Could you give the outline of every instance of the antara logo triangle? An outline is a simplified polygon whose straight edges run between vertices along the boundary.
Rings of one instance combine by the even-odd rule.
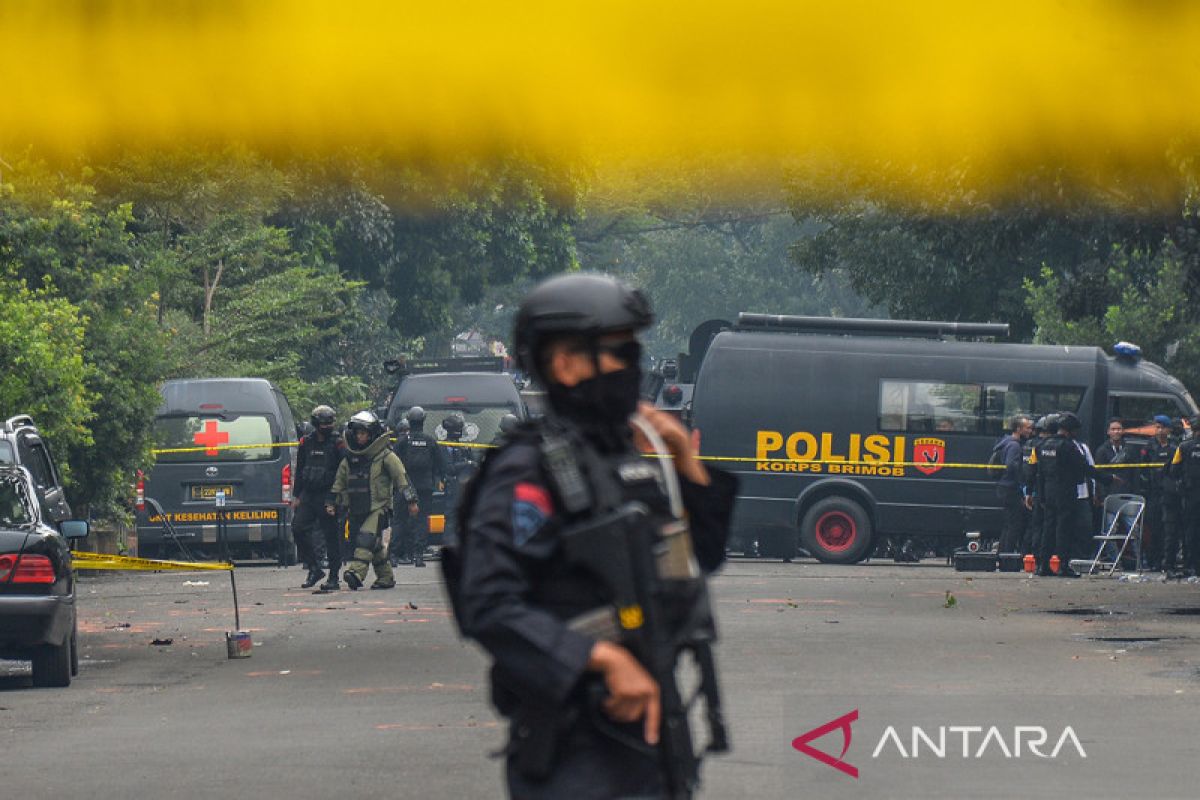
[[[857,779],[859,775],[858,769],[843,760],[851,743],[852,737],[851,725],[859,719],[859,713],[857,709],[809,731],[792,740],[792,747],[802,753]],[[843,733],[843,744],[840,755],[836,757],[809,745],[814,741],[839,728]]]

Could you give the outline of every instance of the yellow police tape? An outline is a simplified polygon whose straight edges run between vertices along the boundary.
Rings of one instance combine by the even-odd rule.
[[[851,461],[835,459],[822,459],[796,460],[781,458],[735,457],[727,456],[707,456],[701,455],[697,457],[700,461],[744,463],[787,462],[811,464],[839,464],[859,466],[922,467],[936,467],[940,469],[976,469],[991,470],[1004,469],[1005,465],[995,464],[908,462],[882,461]],[[219,450],[257,449],[298,446],[299,442],[283,442],[245,445],[220,445],[213,447],[203,447],[156,449],[153,454],[200,452]],[[1163,462],[1129,463],[1096,465],[1098,469],[1130,469],[1155,468],[1164,466]],[[458,447],[480,449],[495,449],[497,445],[472,442],[454,442],[442,441],[438,443],[448,447]],[[654,454],[648,454],[647,457],[659,457]]]
[[[233,564],[222,562],[187,562],[167,560],[147,559],[116,555],[77,551],[72,553],[75,568],[87,570],[163,571],[230,571],[234,569]]]

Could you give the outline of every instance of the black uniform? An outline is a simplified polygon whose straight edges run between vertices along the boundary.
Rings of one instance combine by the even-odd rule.
[[[999,552],[1005,553],[1017,552],[1021,544],[1022,535],[1027,525],[1028,510],[1025,505],[1021,490],[1021,483],[1023,468],[1023,442],[1007,434],[994,447],[993,456],[995,462],[1004,466],[996,485],[996,493],[1004,508],[1004,525],[999,544]]]
[[[300,501],[293,518],[292,529],[300,560],[312,570],[316,570],[318,558],[315,535],[318,530],[323,538],[325,552],[331,574],[336,575],[341,565],[340,541],[336,515],[326,514],[325,503],[339,466],[346,453],[346,446],[340,434],[331,431],[322,442],[315,432],[302,437],[298,447],[297,466],[297,479],[294,486],[295,495]]]
[[[1184,565],[1186,569],[1200,573],[1200,440],[1193,437],[1179,445],[1170,461],[1168,477],[1174,480],[1179,489],[1182,502],[1182,521],[1184,553]],[[1164,568],[1168,568],[1174,557],[1174,553],[1169,551],[1164,556]]]
[[[478,641],[492,656],[492,699],[498,710],[512,721],[508,759],[508,788],[513,798],[571,798],[656,797],[663,789],[657,758],[620,740],[641,740],[641,723],[622,725],[607,720],[588,699],[600,677],[584,670],[596,640],[567,626],[564,621],[604,604],[602,588],[594,577],[564,564],[561,535],[565,523],[588,518],[566,516],[542,455],[541,422],[524,428],[488,457],[467,490],[462,509],[465,530],[460,541],[460,621],[464,634]],[[669,507],[656,464],[637,455],[626,440],[617,448],[603,449],[573,429],[566,429],[595,493],[597,485],[610,485],[622,500],[640,500],[661,516]],[[710,468],[711,486],[703,487],[679,479],[698,561],[708,572],[721,564],[736,487],[735,478]]]
[[[459,508],[462,498],[462,490],[467,482],[475,473],[478,467],[478,461],[472,448],[459,445],[449,440],[442,448],[445,487],[444,492],[445,517],[444,536],[446,542],[452,542],[457,535]]]
[[[1041,500],[1036,491],[1036,482],[1037,470],[1033,454],[1036,447],[1043,439],[1031,437],[1024,442],[1022,448],[1021,491],[1023,499],[1030,499],[1031,513],[1026,517],[1027,525],[1021,537],[1020,551],[1027,554],[1039,552],[1041,543],[1041,529],[1043,517]]]
[[[429,517],[432,504],[433,493],[438,483],[444,479],[445,470],[441,448],[435,438],[419,430],[413,430],[406,436],[398,439],[395,449],[404,466],[411,484],[416,492],[419,511],[416,516],[406,518],[403,525],[399,549],[393,547],[391,553],[394,560],[420,559],[425,550],[429,531]],[[394,526],[401,525],[400,521],[393,519]]]
[[[1176,453],[1176,445],[1170,441],[1164,444],[1155,439],[1148,444],[1145,459],[1146,463],[1162,465],[1147,468],[1144,475],[1144,488],[1147,504],[1144,514],[1143,537],[1143,558],[1147,569],[1172,568],[1182,535],[1182,500],[1180,495],[1178,478],[1172,475],[1171,465]],[[1189,555],[1185,540],[1185,563]],[[1171,553],[1169,560],[1164,555],[1169,549]]]
[[[1033,459],[1037,467],[1037,493],[1043,501],[1043,524],[1042,545],[1039,555],[1039,574],[1049,574],[1051,557],[1057,555],[1060,561],[1062,574],[1073,574],[1068,566],[1079,523],[1078,485],[1092,477],[1106,482],[1110,480],[1087,461],[1074,439],[1060,434],[1056,434],[1045,439],[1035,448]]]

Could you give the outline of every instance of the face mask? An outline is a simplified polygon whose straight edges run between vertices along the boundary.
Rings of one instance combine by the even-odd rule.
[[[640,368],[636,364],[617,371],[598,374],[571,387],[552,384],[548,389],[549,400],[557,411],[583,422],[595,422],[614,427],[622,427],[637,408],[641,378]]]

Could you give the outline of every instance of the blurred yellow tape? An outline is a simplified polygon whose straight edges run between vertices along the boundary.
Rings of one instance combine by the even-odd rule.
[[[77,551],[72,553],[75,568],[87,570],[163,571],[231,571],[234,567],[231,563],[208,562],[187,562],[166,560],[146,559],[116,555]]]
[[[202,446],[179,448],[161,448],[151,450],[154,455],[180,453],[232,450],[240,450],[298,446],[300,442],[281,442],[277,443],[250,444],[246,445],[230,445]]]

